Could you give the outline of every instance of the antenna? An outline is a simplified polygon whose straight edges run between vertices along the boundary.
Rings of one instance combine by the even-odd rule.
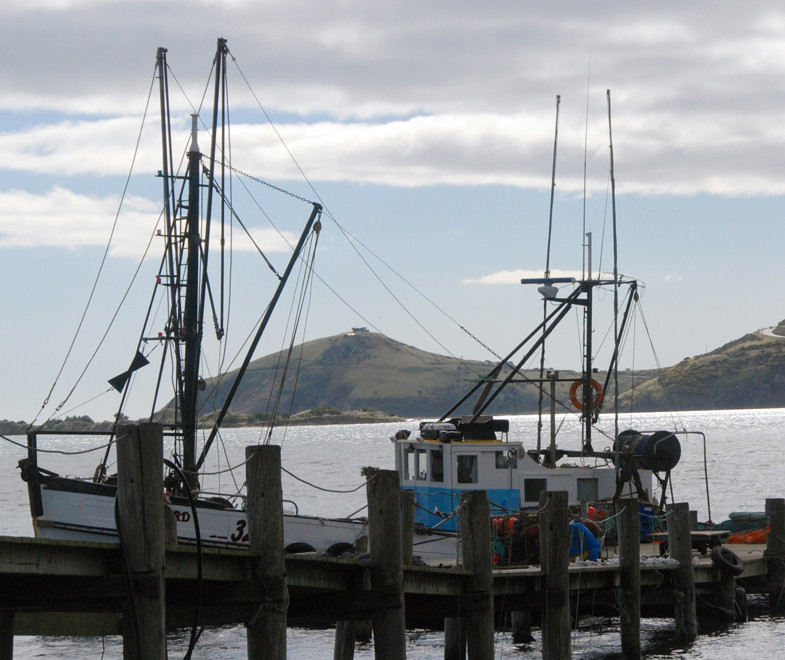
[[[614,158],[612,136],[611,111],[611,94],[609,88],[606,92],[608,109],[609,146],[610,154],[610,173],[612,208],[613,261],[614,316],[614,334],[617,344],[620,340],[618,333],[618,268],[617,235],[616,209],[615,198],[615,185]],[[618,437],[618,397],[619,393],[618,374],[618,360],[616,363],[616,372],[614,376],[614,398],[615,432],[614,437]]]
[[[584,145],[583,200],[583,212],[582,219],[583,225],[582,229],[584,236],[586,233],[586,209],[587,187],[587,160],[588,138],[589,104],[589,99],[591,72],[591,53],[589,59],[589,68],[587,76],[586,111],[585,120]],[[586,270],[585,254],[582,266],[582,279]],[[589,266],[589,279],[591,276],[591,266]]]
[[[546,256],[546,261],[545,278],[550,277],[550,253],[552,233],[552,226],[554,202],[556,164],[557,156],[558,131],[559,115],[560,95],[556,95],[556,113],[555,126],[554,143],[552,165],[552,175],[550,201],[549,216],[548,236]]]
[[[546,280],[550,277],[550,258],[554,201],[556,164],[557,154],[560,95],[556,95],[556,112],[552,168],[552,173],[547,244],[546,257],[546,266],[544,276]],[[549,298],[554,298],[557,292],[552,283],[545,282],[539,291],[543,296],[543,320],[547,314],[547,302]],[[540,386],[538,398],[538,417],[537,450],[541,449],[543,390]],[[540,353],[540,381],[542,381],[545,370],[545,342],[543,341]]]

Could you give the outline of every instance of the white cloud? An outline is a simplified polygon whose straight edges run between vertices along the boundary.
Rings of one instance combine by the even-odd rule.
[[[463,284],[500,285],[515,284],[520,284],[522,278],[543,278],[545,273],[541,270],[521,270],[504,270],[493,273],[474,279],[467,279],[462,281]],[[550,272],[550,277],[555,278],[570,277],[577,280],[581,279],[582,275],[580,271],[576,271],[552,269]]]
[[[0,133],[0,151],[6,156],[0,164],[1,169],[52,175],[120,175],[129,173],[133,158],[135,143],[140,126],[140,119],[127,117],[118,117],[91,121],[66,121],[49,124],[40,124],[15,132]],[[152,130],[147,130],[147,138],[137,159],[139,168],[143,168],[151,174],[160,169],[160,136],[156,145]]]
[[[290,151],[312,181],[370,183],[407,187],[443,185],[507,185],[545,190],[550,184],[553,118],[547,114],[500,115],[485,113],[419,116],[393,121],[343,123],[335,121],[281,123],[276,128],[286,143],[286,150],[268,124],[239,124],[232,127],[233,163],[240,169],[267,180],[300,179],[299,170],[290,157]],[[620,193],[689,195],[703,192],[721,195],[783,194],[785,183],[772,165],[771,145],[785,140],[776,123],[770,127],[740,125],[734,116],[717,117],[710,123],[702,117],[670,127],[666,117],[653,117],[647,122],[634,118],[621,118],[616,129],[617,186]],[[5,156],[0,169],[51,175],[125,175],[130,170],[140,119],[130,117],[39,124],[19,131],[0,134],[0,150]],[[583,136],[566,130],[560,140],[556,192],[580,193],[583,189]],[[148,175],[160,169],[160,138],[154,117],[145,128],[134,171]],[[608,187],[608,148],[591,153],[587,171],[588,193],[605,192]],[[185,112],[173,137],[176,145],[186,144],[187,134]],[[591,125],[591,144],[606,144],[601,122]],[[769,155],[757,161],[752,154],[765,146]],[[653,137],[667,133],[673,144]]]
[[[56,247],[70,249],[94,246],[104,247],[111,238],[110,255],[141,259],[152,234],[159,228],[160,205],[146,198],[130,195],[126,197],[114,234],[112,230],[120,199],[114,196],[96,197],[76,193],[61,187],[55,187],[42,195],[19,190],[0,192],[0,208],[4,208],[0,220],[0,248]],[[265,253],[290,252],[297,239],[295,235],[270,228],[250,227],[249,231],[255,242]],[[236,250],[253,251],[257,249],[242,230],[235,229],[232,247]],[[154,242],[149,256],[158,258],[162,246]]]
[[[23,248],[45,246],[73,249],[88,246],[105,246],[109,240],[119,201],[117,197],[92,197],[78,194],[60,187],[55,187],[46,193],[39,195],[17,190],[0,193],[0,205],[4,210],[0,218],[0,248]],[[117,230],[112,240],[112,254],[140,258],[157,221],[158,211],[155,204],[146,199],[132,196],[126,199],[122,223],[118,223]]]
[[[153,94],[135,171],[147,177],[160,167],[154,58],[157,46],[166,45],[171,69],[172,114],[178,124],[174,144],[184,144],[190,107],[211,94],[205,85],[217,33],[229,38],[231,99],[238,121],[233,131],[234,165],[268,181],[299,179],[300,173],[267,125],[249,123],[250,109],[259,111],[240,74],[248,79],[310,181],[381,184],[400,187],[502,185],[541,190],[549,188],[555,94],[562,94],[556,193],[581,194],[584,184],[584,136],[588,141],[587,186],[589,195],[608,191],[608,123],[605,88],[612,89],[616,178],[618,194],[751,196],[783,194],[784,97],[775,83],[785,70],[785,10],[776,2],[758,3],[755,11],[741,12],[733,1],[712,2],[712,10],[674,2],[619,7],[556,3],[545,5],[492,2],[492,10],[468,0],[443,4],[402,1],[393,5],[348,1],[319,3],[268,1],[261,8],[245,0],[203,0],[183,15],[176,33],[162,30],[182,2],[135,0],[33,0],[0,6],[9,61],[0,72],[0,106],[9,120],[0,141],[6,188],[23,186],[19,172],[50,176],[64,188],[79,188],[67,177],[125,175],[128,171],[148,90]]]

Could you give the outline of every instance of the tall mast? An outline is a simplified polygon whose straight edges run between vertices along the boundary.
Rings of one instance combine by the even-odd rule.
[[[586,261],[588,265],[584,284],[586,295],[584,312],[585,326],[585,339],[584,343],[585,355],[583,390],[582,394],[583,408],[582,414],[585,430],[583,451],[594,451],[591,443],[594,394],[592,386],[592,336],[593,326],[592,305],[593,301],[592,258],[592,232],[586,232]]]
[[[583,407],[582,414],[585,433],[584,437],[583,450],[588,453],[593,451],[591,439],[592,435],[592,421],[594,405],[594,391],[592,385],[592,354],[593,348],[592,344],[593,324],[593,290],[595,283],[590,274],[588,279],[582,282],[581,287],[585,293],[584,307],[585,329],[585,339],[584,343],[585,353],[583,388]]]
[[[191,142],[188,153],[188,188],[189,192],[186,227],[184,236],[187,248],[186,279],[185,286],[182,337],[185,355],[180,391],[183,441],[183,470],[192,486],[197,484],[195,463],[196,443],[197,387],[201,342],[201,325],[199,321],[200,263],[200,235],[199,228],[200,218],[199,199],[201,155],[197,139],[197,127],[198,115],[192,114]]]

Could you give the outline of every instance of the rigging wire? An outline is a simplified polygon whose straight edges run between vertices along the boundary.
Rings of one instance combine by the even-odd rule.
[[[68,455],[80,455],[89,453],[103,449],[111,445],[111,442],[84,450],[65,451],[67,450],[48,450],[35,447],[34,451],[41,453]],[[28,445],[16,441],[3,434],[0,434],[0,438],[9,443],[25,449],[32,449]]]
[[[292,306],[297,302],[291,333],[291,337],[287,352],[283,370],[280,376],[280,382],[271,413],[267,435],[264,441],[268,445],[272,435],[274,422],[277,417],[294,348],[304,309],[306,310],[306,319],[307,313],[306,300],[310,301],[309,293],[311,289],[312,276],[319,236],[319,232],[311,236],[310,247],[310,256],[307,262],[302,265],[301,270],[302,282],[299,296],[293,297]],[[291,412],[295,397],[294,391],[290,398],[290,405],[289,409]],[[300,350],[300,356],[303,350],[301,345]],[[296,373],[299,377],[299,367]]]
[[[344,494],[354,493],[367,485],[367,480],[356,487],[348,490],[342,489],[331,489],[319,486],[301,477],[299,477],[287,469],[282,466],[281,470],[296,480],[321,491],[333,493]]]
[[[32,429],[41,413],[47,405],[69,359],[87,315],[96,292],[99,280],[106,262],[119,219],[120,212],[123,207],[138,153],[142,135],[148,111],[156,76],[154,71],[151,81],[140,127],[130,167],[125,182],[108,241],[101,259],[89,296],[77,327],[65,356],[48,393],[38,412],[28,427]],[[76,383],[63,401],[57,407],[52,415],[56,414],[69,399],[79,381],[84,375],[84,370]]]
[[[348,231],[342,230],[345,236],[358,243],[392,272],[475,341],[482,346],[498,359],[502,360],[500,356],[442,309],[410,283],[399,273],[375,254],[366,246]],[[335,296],[345,307],[351,311],[369,327],[378,332],[382,332],[377,325],[358,310],[321,276],[317,271],[312,275]],[[247,174],[236,168],[231,168],[235,173],[253,180],[260,184],[277,190],[302,201],[308,200],[286,190]],[[252,201],[265,216],[284,241],[291,246],[287,238],[272,221],[241,178],[239,182],[250,196]],[[419,361],[425,361],[423,356],[402,345],[402,349],[415,359]],[[447,347],[442,347],[445,352],[464,363],[467,361],[455,356]],[[442,371],[439,366],[430,365],[433,369]],[[334,221],[334,217],[328,216]]]
[[[312,191],[323,207],[325,215],[330,218],[347,240],[349,244],[381,285],[390,295],[407,315],[438,345],[453,357],[457,357],[428,331],[381,279],[356,247],[350,238],[350,234],[337,220],[326,205],[278,130],[272,119],[256,94],[238,63],[236,57],[229,51],[230,56],[240,75],[261,111],[264,115],[279,141],[307,185]],[[476,339],[473,334],[466,332],[471,338]],[[463,331],[464,327],[454,321]],[[488,348],[485,344],[480,343],[483,347]],[[415,290],[414,286],[410,284]],[[392,268],[388,266],[394,272]],[[403,277],[399,275],[405,281]]]

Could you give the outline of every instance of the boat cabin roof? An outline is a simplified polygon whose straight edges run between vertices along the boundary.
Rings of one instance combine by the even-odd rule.
[[[480,417],[474,421],[469,415],[450,419],[446,421],[426,422],[421,422],[419,428],[421,440],[437,441],[446,443],[467,441],[476,442],[497,442],[501,439],[496,435],[499,433],[505,436],[509,431],[509,419],[495,419],[490,416]],[[408,438],[408,434],[397,439]]]

